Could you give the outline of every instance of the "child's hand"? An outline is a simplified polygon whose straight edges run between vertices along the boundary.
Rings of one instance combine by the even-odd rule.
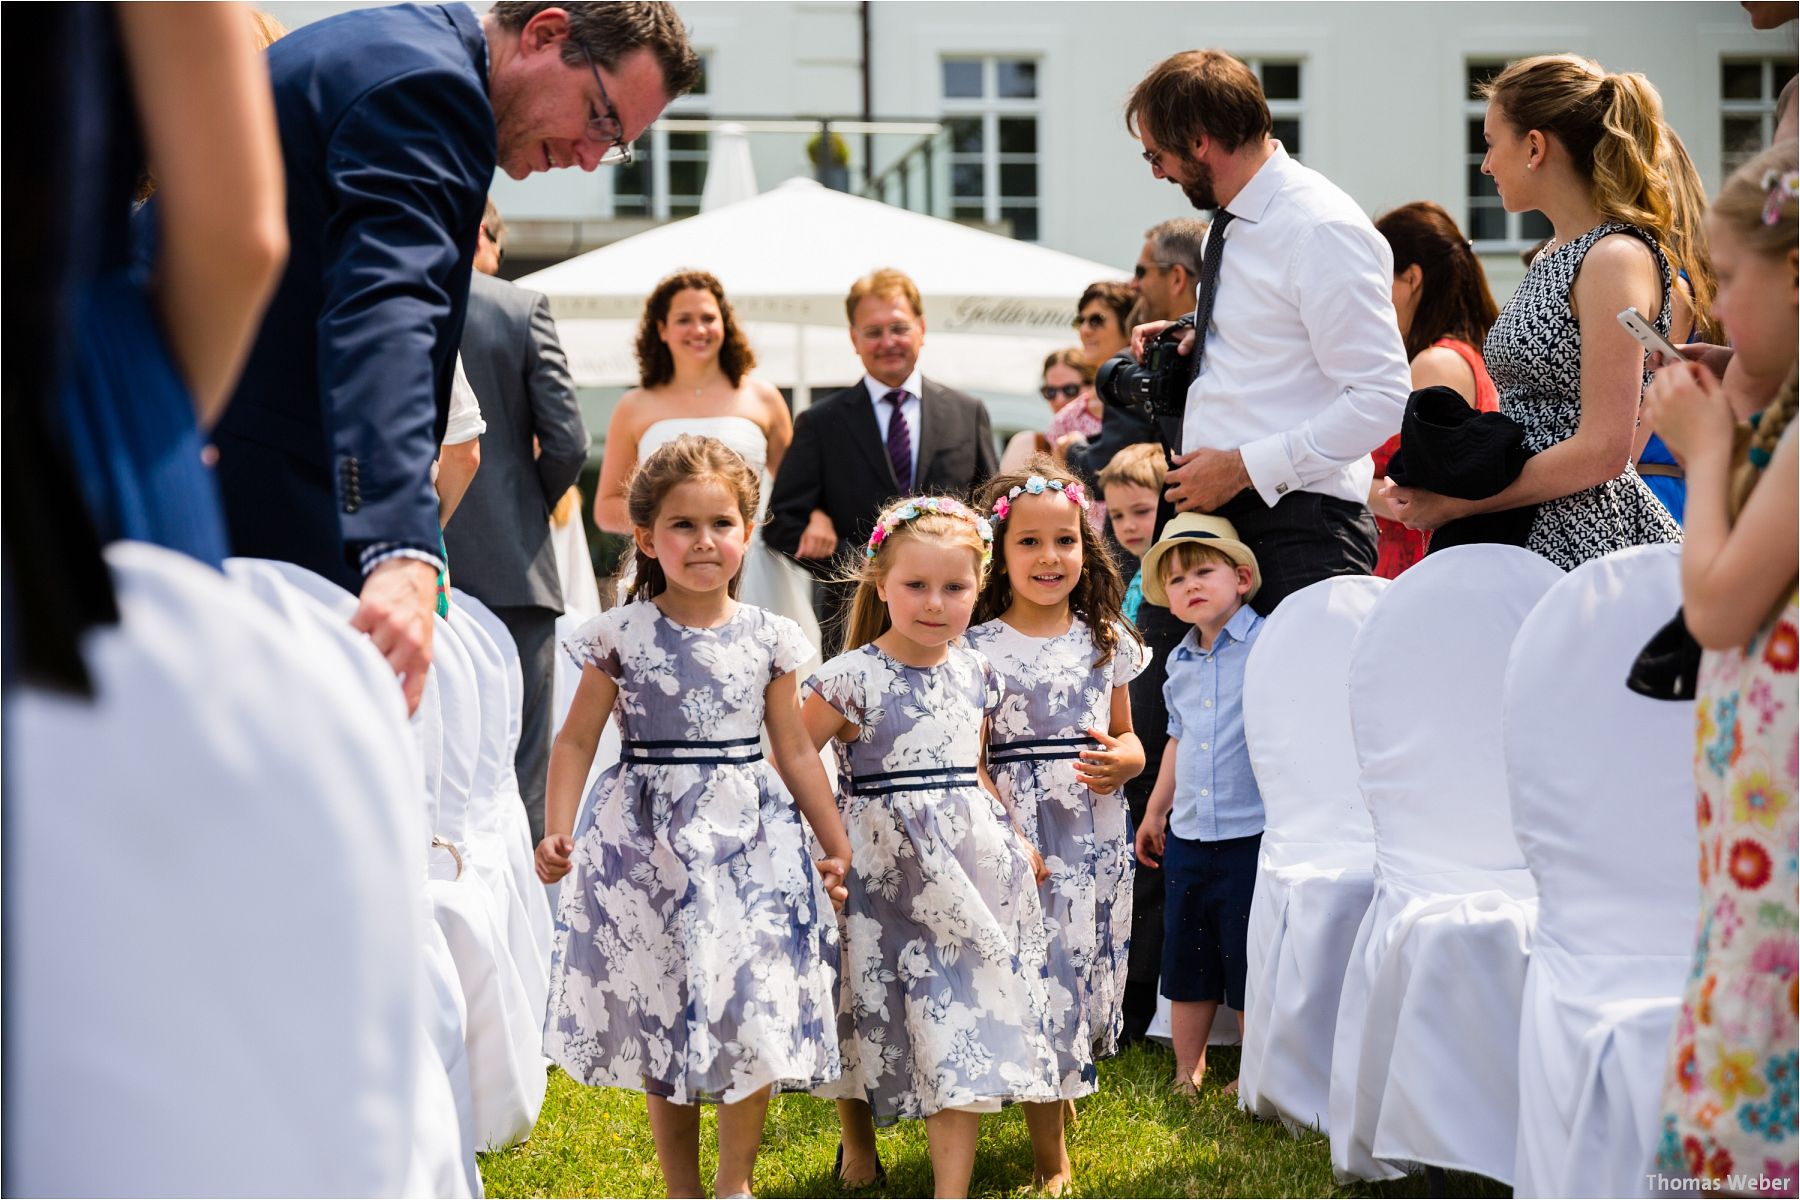
[[[568,874],[571,867],[572,849],[572,840],[568,835],[552,834],[545,837],[537,846],[534,856],[535,869],[540,881],[546,885],[556,883]]]
[[[1723,389],[1718,380],[1704,367],[1694,363],[1679,363],[1658,372],[1645,391],[1643,416],[1684,466],[1690,456],[1714,447],[1729,449],[1733,438],[1735,421]]]
[[[1050,877],[1050,871],[1038,850],[1027,841],[1021,832],[1020,839],[1024,844],[1028,854],[1035,883],[1040,886]]]
[[[1096,794],[1109,795],[1115,792],[1128,780],[1140,773],[1143,767],[1141,756],[1132,754],[1121,748],[1121,739],[1113,737],[1098,728],[1089,728],[1086,732],[1102,745],[1099,750],[1083,750],[1075,764],[1074,770],[1077,780]]]
[[[842,859],[835,857],[826,857],[815,862],[815,867],[821,878],[822,883],[834,909],[841,912],[847,897],[847,888],[844,883],[848,867]]]
[[[1166,837],[1166,819],[1158,819],[1148,817],[1139,826],[1136,832],[1134,849],[1137,860],[1145,866],[1154,869],[1160,869],[1160,860],[1164,853]]]

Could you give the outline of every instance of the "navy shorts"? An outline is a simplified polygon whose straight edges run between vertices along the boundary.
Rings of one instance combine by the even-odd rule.
[[[1175,1002],[1219,1002],[1239,1011],[1244,1010],[1248,924],[1256,876],[1261,834],[1212,842],[1184,839],[1170,832],[1166,838],[1163,866],[1165,888],[1161,994]]]

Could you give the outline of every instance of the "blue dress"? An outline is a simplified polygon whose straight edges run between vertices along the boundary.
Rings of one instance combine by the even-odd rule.
[[[1050,868],[1044,903],[1053,929],[1053,1005],[1059,1053],[1087,1082],[1068,1099],[1093,1090],[1093,1057],[1114,1054],[1121,1031],[1132,918],[1134,870],[1130,814],[1123,790],[1101,796],[1078,781],[1074,769],[1080,750],[1095,747],[1086,730],[1110,728],[1114,690],[1128,685],[1145,667],[1148,653],[1131,630],[1117,625],[1115,650],[1109,661],[1096,667],[1098,652],[1089,627],[1077,617],[1067,632],[1050,638],[1029,636],[998,619],[970,629],[967,642],[985,655],[1002,676],[1006,695],[991,724],[988,749],[990,773],[999,792]]]
[[[832,1019],[836,1000],[837,926],[812,860],[798,810],[761,751],[765,688],[813,653],[794,622],[743,603],[725,624],[705,630],[676,624],[646,600],[617,607],[583,625],[564,647],[579,664],[598,668],[620,687],[614,712],[622,737],[622,759],[597,780],[575,835],[572,868],[561,889],[545,1040],[546,1054],[582,1083],[644,1090],[678,1103],[737,1102],[765,1086],[802,1091],[838,1077],[840,1052]]]
[[[955,644],[937,668],[908,667],[869,644],[828,661],[806,686],[861,730],[855,743],[833,742],[839,760],[839,804],[854,853],[843,917],[843,962],[839,1024],[844,1076],[816,1094],[868,1102],[878,1125],[954,1109],[992,1112],[1008,1101],[1055,1101],[1063,1095],[1050,1013],[1049,934],[1026,848],[997,800],[977,781],[984,719],[1001,704],[1001,681],[983,656]]]

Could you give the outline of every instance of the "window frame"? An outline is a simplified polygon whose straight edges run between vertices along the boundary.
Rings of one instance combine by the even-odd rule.
[[[1293,121],[1297,126],[1299,150],[1283,141],[1283,148],[1298,161],[1309,152],[1307,116],[1308,80],[1311,73],[1308,55],[1265,54],[1241,59],[1257,78],[1259,85],[1263,85],[1265,68],[1269,66],[1294,67],[1297,73],[1298,97],[1277,99],[1268,97],[1265,85],[1264,92],[1272,122]]]
[[[1725,53],[1718,58],[1718,80],[1715,92],[1719,102],[1720,164],[1720,180],[1726,179],[1740,166],[1754,156],[1759,150],[1743,151],[1733,149],[1725,136],[1726,120],[1759,119],[1760,129],[1758,149],[1772,144],[1775,125],[1776,105],[1781,89],[1774,84],[1776,64],[1796,66],[1796,57],[1782,55]],[[1728,67],[1752,64],[1759,66],[1759,97],[1754,100],[1725,98],[1725,74]]]
[[[681,195],[681,211],[676,213],[669,186],[669,167],[672,161],[701,163],[701,192],[710,160],[711,135],[707,133],[688,134],[701,140],[699,148],[689,150],[670,150],[670,133],[658,121],[637,142],[643,149],[640,160],[645,170],[646,191],[622,193],[617,189],[623,168],[609,168],[605,212],[608,218],[649,219],[660,222],[693,215],[699,211],[700,193]],[[709,74],[712,52],[701,52],[701,83],[695,90],[671,102],[662,115],[671,118],[706,118],[712,115]],[[620,199],[633,201],[634,209],[621,212]],[[636,210],[635,203],[641,196],[645,202],[642,211]]]
[[[1462,101],[1458,128],[1461,169],[1459,173],[1463,196],[1461,225],[1476,255],[1521,254],[1550,233],[1533,236],[1525,232],[1524,223],[1531,213],[1514,213],[1506,210],[1496,197],[1480,196],[1482,200],[1493,199],[1497,203],[1482,203],[1479,208],[1500,211],[1505,223],[1505,237],[1498,239],[1477,239],[1474,215],[1478,195],[1470,188],[1471,170],[1478,172],[1486,154],[1470,152],[1469,147],[1478,135],[1474,132],[1485,120],[1487,102],[1473,94],[1472,73],[1477,70],[1500,70],[1524,54],[1503,59],[1473,56],[1465,56],[1460,77]],[[1535,215],[1548,226],[1548,219],[1540,214]]]
[[[937,86],[939,109],[946,122],[960,118],[977,118],[981,121],[982,220],[991,226],[1001,223],[1006,209],[1029,208],[1036,212],[1037,228],[1030,238],[1014,235],[1017,240],[1040,244],[1045,228],[1045,156],[1044,129],[1045,56],[1032,53],[975,53],[946,51],[938,55]],[[1002,98],[998,92],[999,63],[1004,62],[1032,63],[1036,79],[1035,96],[1028,98]],[[951,97],[945,94],[944,65],[953,62],[979,62],[981,66],[981,95],[977,97]],[[1002,118],[1030,118],[1035,123],[1034,151],[1027,153],[1001,151],[999,126]],[[1001,167],[1026,164],[1035,168],[1035,191],[1030,197],[1001,193]],[[946,157],[946,192],[951,212],[972,206],[971,197],[955,192],[955,166],[970,164],[978,154],[952,150]]]

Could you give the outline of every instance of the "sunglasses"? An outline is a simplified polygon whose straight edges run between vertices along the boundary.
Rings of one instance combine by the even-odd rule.
[[[1040,393],[1045,401],[1053,401],[1059,394],[1065,398],[1073,400],[1085,390],[1086,384],[1065,384],[1063,385],[1044,385],[1040,387]]]
[[[1148,268],[1144,263],[1134,264],[1133,276],[1135,280],[1142,280],[1148,272]],[[1165,272],[1171,269],[1174,264],[1160,261],[1156,261],[1153,266]]]
[[[1101,329],[1107,324],[1107,316],[1103,313],[1096,312],[1087,315],[1086,317],[1078,316],[1072,321],[1072,327],[1079,330],[1085,327],[1091,329]]]

